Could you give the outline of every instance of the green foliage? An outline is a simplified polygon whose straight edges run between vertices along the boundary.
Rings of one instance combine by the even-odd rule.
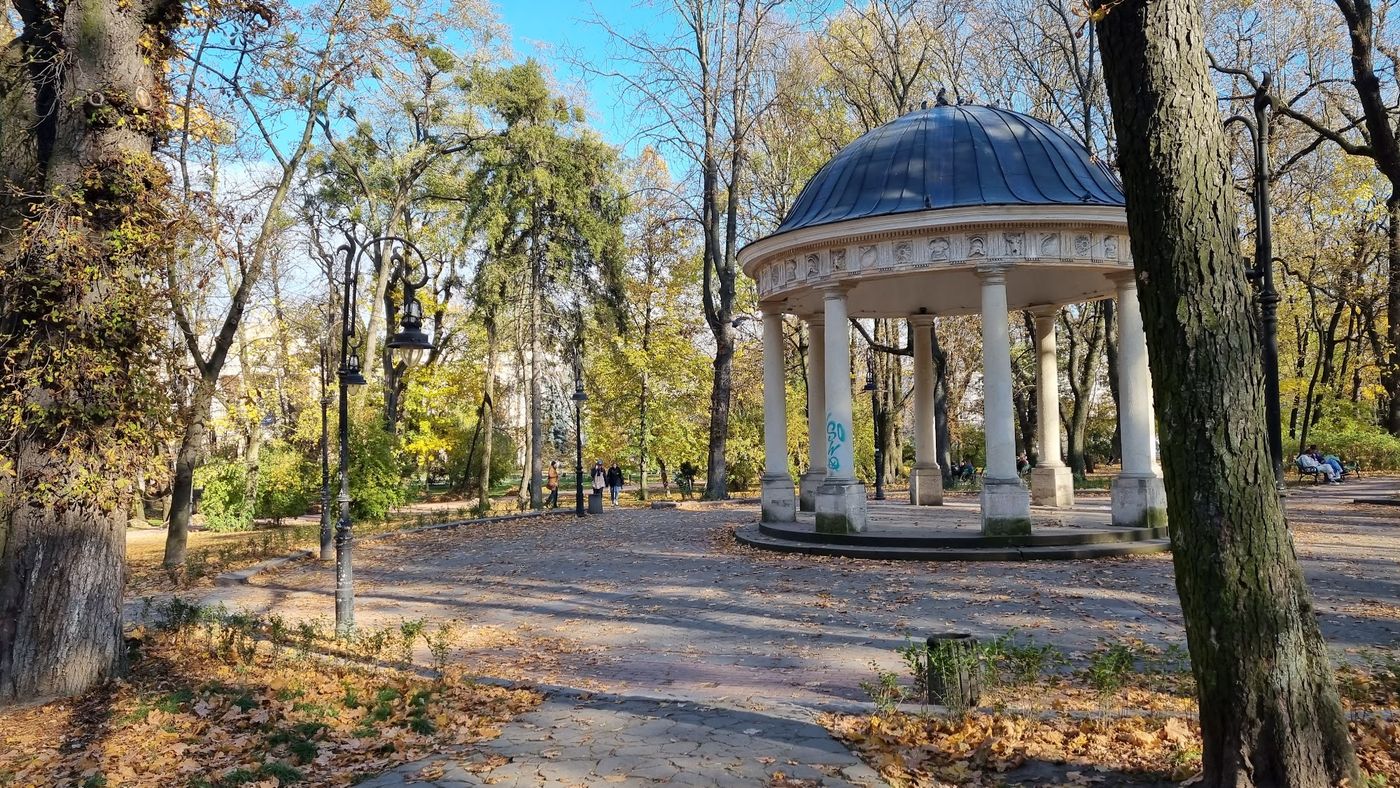
[[[318,495],[320,478],[319,470],[295,447],[278,442],[264,448],[261,455],[257,504],[255,512],[258,518],[271,519],[280,524],[282,519],[303,514]]]
[[[128,509],[137,471],[158,479],[168,467],[151,449],[163,441],[172,409],[160,378],[163,325],[152,305],[161,299],[160,279],[173,242],[167,170],[153,156],[114,148],[102,162],[87,156],[45,195],[41,184],[17,182],[7,186],[7,193],[26,194],[25,208],[6,217],[24,221],[2,233],[8,248],[0,258],[0,299],[6,316],[0,331],[0,419],[7,448],[0,472],[13,472],[13,460],[27,451],[46,452],[51,461],[33,462],[19,481],[6,487],[11,506],[30,504],[50,509],[78,507],[115,511]],[[104,148],[95,135],[83,147]],[[0,197],[0,214],[8,207],[8,200]]]
[[[880,713],[893,713],[909,696],[909,691],[899,683],[899,675],[892,671],[883,670],[878,664],[872,661],[870,666],[875,676],[874,681],[863,681],[859,683],[860,688],[865,691]]]
[[[383,520],[392,509],[405,503],[407,499],[408,489],[402,477],[402,472],[394,452],[394,437],[385,429],[381,414],[375,409],[369,408],[352,415],[350,430],[350,476],[352,516],[357,519]]]
[[[199,505],[199,510],[204,519],[206,527],[213,531],[233,531],[246,530],[252,527],[253,511],[247,499],[247,468],[242,462],[224,459],[214,459],[195,471],[195,488],[203,490]]]
[[[1012,639],[1012,632],[998,640],[999,652],[995,663],[1000,683],[1019,686],[1032,685],[1054,668],[1068,664],[1068,660],[1062,651],[1050,644],[1039,644],[1030,639],[1018,643]]]
[[[763,471],[763,446],[761,438],[750,434],[753,430],[746,429],[750,426],[747,422],[731,423],[731,428],[738,427],[738,435],[732,428],[730,437],[726,445],[726,489],[732,492],[740,492],[749,490],[756,484]]]
[[[1120,642],[1110,644],[1102,643],[1089,656],[1089,663],[1084,673],[1085,679],[1098,695],[1101,701],[1105,702],[1121,688],[1137,666],[1138,653],[1131,645]]]
[[[1312,428],[1307,439],[1308,443],[1315,443],[1325,454],[1335,454],[1348,463],[1357,462],[1365,470],[1400,470],[1400,437],[1393,436],[1374,424],[1374,417],[1366,418],[1339,409],[1333,411],[1334,415],[1323,420]]]

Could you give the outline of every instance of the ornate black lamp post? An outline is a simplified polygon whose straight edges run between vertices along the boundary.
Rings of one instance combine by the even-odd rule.
[[[359,260],[367,251],[375,257],[375,270],[383,270],[380,265],[389,264],[391,273],[390,289],[401,284],[403,304],[399,331],[386,343],[408,364],[416,363],[421,354],[432,347],[431,339],[422,330],[422,306],[417,300],[417,290],[426,284],[428,276],[426,259],[418,248],[406,239],[390,236],[372,239],[361,244],[351,235],[336,253],[344,255],[341,310],[342,326],[339,371],[339,519],[335,531],[336,584],[335,601],[337,634],[346,635],[353,631],[354,619],[353,564],[352,560],[353,538],[350,511],[348,386],[366,384],[360,365],[360,345],[356,337]],[[390,250],[387,262],[381,257],[386,246]]]
[[[575,438],[576,460],[575,470],[576,484],[576,515],[583,518],[586,514],[582,478],[583,469],[582,460],[581,405],[587,398],[584,387],[580,360],[576,359],[574,367],[575,379],[575,389],[571,398],[574,404],[575,416]]]
[[[880,420],[876,417],[877,410],[876,403],[879,392],[876,383],[874,368],[874,351],[867,351],[867,370],[866,383],[862,390],[871,394],[872,427],[874,436],[875,491],[874,500],[881,501],[885,500],[883,457]]]
[[[1263,337],[1262,362],[1265,376],[1266,420],[1271,458],[1276,486],[1280,490],[1285,489],[1284,481],[1277,329],[1277,310],[1281,299],[1274,285],[1271,227],[1271,208],[1269,188],[1268,144],[1270,129],[1269,119],[1271,74],[1265,71],[1256,89],[1253,100],[1253,119],[1238,114],[1225,120],[1225,126],[1237,122],[1249,130],[1253,145],[1253,201],[1257,225],[1254,264],[1248,275],[1252,283],[1257,287]]]
[[[328,392],[329,358],[329,337],[321,347],[320,401],[321,411],[321,456],[322,476],[319,560],[328,562],[333,556],[333,530],[331,525],[328,420],[328,413],[331,400]]]

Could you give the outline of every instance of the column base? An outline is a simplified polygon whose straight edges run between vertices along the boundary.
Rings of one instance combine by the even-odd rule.
[[[998,479],[983,477],[981,496],[981,512],[982,534],[986,536],[1022,536],[1031,534],[1031,526],[1028,491],[1019,479]]]
[[[810,471],[800,476],[799,487],[799,510],[803,512],[816,512],[816,496],[818,488],[826,481],[826,470],[818,471]]]
[[[761,518],[763,522],[778,523],[790,523],[796,521],[796,498],[793,482],[790,476],[785,474],[765,475],[761,478]]]
[[[916,464],[911,471],[909,478],[910,501],[913,506],[935,506],[943,504],[943,478],[941,468],[936,464],[924,466]]]
[[[1031,470],[1031,500],[1034,505],[1061,508],[1073,507],[1075,501],[1072,470],[1067,466],[1059,465],[1055,466],[1037,466]]]
[[[851,480],[828,481],[820,486],[816,493],[816,531],[824,533],[858,533],[866,530],[867,520],[866,494],[864,484]]]
[[[1168,524],[1165,490],[1162,478],[1156,475],[1134,476],[1121,475],[1113,480],[1111,487],[1111,522],[1116,527],[1149,528],[1162,527]]]

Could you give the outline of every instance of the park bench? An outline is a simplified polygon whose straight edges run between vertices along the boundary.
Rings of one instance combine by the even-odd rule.
[[[1327,476],[1321,465],[1314,466],[1310,469],[1304,466],[1301,459],[1295,459],[1294,465],[1299,475],[1299,480],[1310,476],[1315,484],[1319,483]]]
[[[1311,476],[1314,483],[1320,483],[1320,477],[1326,476],[1320,465],[1311,470],[1306,469],[1299,459],[1295,459],[1294,465],[1299,475],[1300,480],[1304,477]],[[1353,477],[1362,479],[1362,471],[1359,462],[1354,461],[1349,463],[1343,462],[1341,478]]]

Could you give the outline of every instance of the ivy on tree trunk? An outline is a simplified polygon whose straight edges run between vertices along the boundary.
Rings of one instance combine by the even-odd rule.
[[[150,154],[165,121],[166,90],[161,77],[184,7],[172,1],[75,0],[65,5],[14,0],[21,23],[20,57],[0,61],[5,151],[20,152],[23,161],[0,164],[21,188],[0,197],[0,214],[22,219],[0,227],[0,422],[6,425],[0,510],[0,703],[76,694],[119,669],[126,524],[144,463],[151,463],[162,434],[163,397],[155,354],[163,334],[158,312],[149,307],[160,300],[160,273],[169,250],[168,173]]]

